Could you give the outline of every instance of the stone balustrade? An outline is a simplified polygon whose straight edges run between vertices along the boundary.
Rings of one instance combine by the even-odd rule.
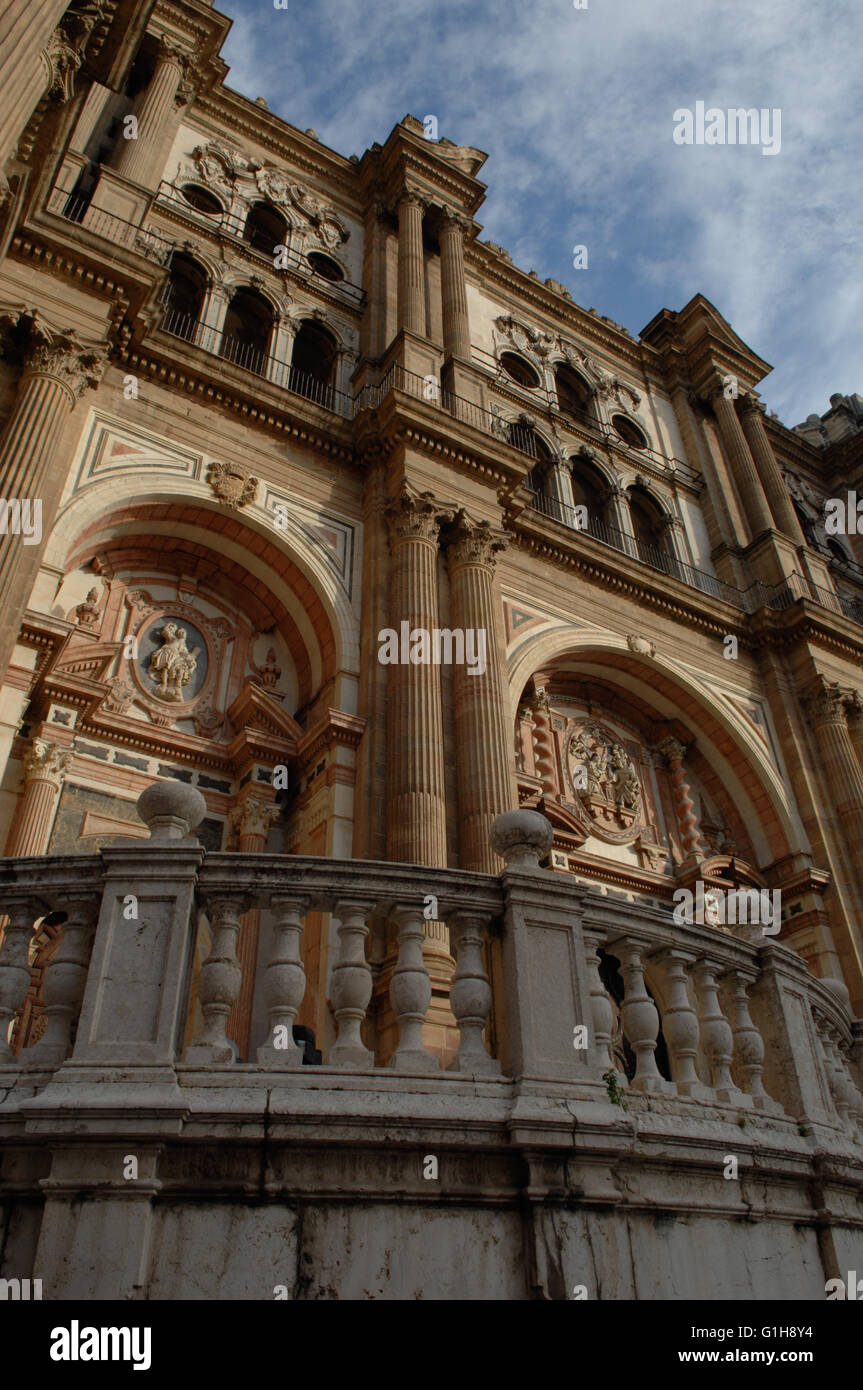
[[[325,1071],[436,1073],[441,1063],[423,1039],[432,988],[424,953],[424,902],[434,895],[437,920],[447,924],[457,963],[449,1000],[461,1040],[450,1073],[550,1087],[567,1082],[579,1096],[604,1105],[611,1095],[633,1105],[730,1107],[753,1120],[780,1116],[857,1135],[863,1123],[860,1086],[861,1032],[841,982],[815,979],[798,956],[753,929],[676,924],[670,909],[592,890],[537,866],[552,842],[549,822],[531,811],[498,817],[491,842],[508,867],[501,876],[403,865],[289,856],[205,853],[192,833],[204,814],[203,798],[190,787],[161,782],[146,790],[138,805],[151,830],[151,841],[119,841],[94,856],[8,860],[0,866],[0,907],[9,914],[0,961],[0,1068],[44,1085],[64,1062],[63,1076],[121,1067],[216,1071],[239,1065],[227,1022],[244,980],[236,947],[243,913],[261,910],[262,936],[251,1056],[241,1064],[250,1084],[300,1069],[305,1057],[292,1032],[309,990],[302,947],[307,914],[332,914],[327,999],[332,1036],[318,1039]],[[66,914],[61,945],[48,967],[42,991],[46,1024],[41,1041],[14,1054],[6,1038],[31,984],[28,950],[37,922],[57,910]],[[399,1036],[389,1055],[374,1054],[369,1012],[381,961],[368,958],[371,924],[388,924],[390,951],[389,1000]],[[193,965],[197,935],[209,942],[196,976]]]

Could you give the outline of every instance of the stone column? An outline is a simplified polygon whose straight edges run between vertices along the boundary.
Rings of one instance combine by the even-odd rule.
[[[847,691],[844,700],[846,712],[847,724],[853,747],[862,773],[863,773],[863,701],[858,691]]]
[[[795,545],[806,546],[805,537],[768,438],[761,409],[753,397],[747,396],[741,403],[741,412],[743,432],[751,453],[776,525]]]
[[[470,227],[470,221],[466,218],[445,208],[440,232],[442,308],[444,349],[446,353],[468,363],[471,359],[471,340],[465,281],[463,237]]]
[[[425,282],[422,225],[426,202],[418,193],[406,188],[401,194],[398,205],[399,233],[398,278],[398,327],[424,338],[426,331]]]
[[[830,682],[820,674],[815,683],[803,698],[810,724],[814,732],[820,758],[824,786],[830,791],[832,804],[844,833],[855,866],[859,862],[863,843],[863,772],[854,749],[846,720],[845,708],[846,696],[837,682]]]
[[[22,514],[17,533],[4,536],[0,545],[0,679],[5,675],[19,634],[21,617],[27,605],[66,477],[65,467],[52,467],[67,416],[87,386],[96,386],[104,369],[104,351],[85,346],[71,329],[59,333],[45,324],[34,309],[23,313],[0,314],[0,331],[4,331],[6,355],[19,355],[23,365],[16,398],[0,439],[0,477],[6,502],[16,502]],[[16,525],[14,514],[9,529]]]
[[[697,819],[693,812],[694,803],[689,796],[689,788],[683,766],[686,749],[677,739],[668,738],[660,746],[660,750],[668,759],[671,775],[671,788],[676,813],[678,818],[682,845],[685,858],[701,859],[704,855]]]
[[[460,771],[458,781],[460,865],[467,870],[497,874],[503,867],[489,844],[490,829],[497,816],[512,808],[510,742],[505,719],[505,680],[496,639],[493,583],[494,555],[506,546],[505,536],[494,533],[487,521],[475,522],[463,511],[458,512],[447,548],[450,575],[453,627],[465,634],[465,663],[453,665],[453,681],[455,742],[459,751]],[[467,666],[468,633],[473,633],[475,667]],[[477,656],[485,650],[484,671]]]
[[[387,858],[393,861],[445,867],[447,863],[445,790],[441,685],[439,665],[401,661],[388,666],[389,792],[387,802]],[[406,490],[387,509],[392,555],[391,583],[392,625],[400,639],[418,627],[430,632],[439,625],[437,573],[437,547],[440,508],[429,492],[413,498]]]
[[[35,918],[45,912],[45,905],[35,901],[28,895],[14,896],[8,891],[4,896],[3,905],[9,915],[0,946],[0,1065],[14,1061],[14,1054],[7,1040],[10,1026],[17,1012],[23,1007],[30,983],[29,949]]]
[[[724,449],[730,464],[737,488],[746,510],[746,521],[750,540],[755,539],[765,531],[774,527],[774,520],[735,408],[734,401],[725,397],[721,388],[714,396],[712,401]]]
[[[254,908],[243,914],[237,949],[237,960],[242,972],[242,982],[239,994],[228,1017],[227,1034],[237,1044],[241,1057],[248,1058],[252,1009],[255,985],[260,927],[260,910]],[[237,853],[260,854],[264,852],[270,829],[281,811],[277,805],[250,796],[232,810],[230,821],[235,837]]]
[[[163,38],[159,44],[154,73],[150,81],[136,102],[134,113],[137,119],[137,139],[126,139],[121,136],[113,163],[115,172],[125,178],[144,187],[150,187],[157,177],[164,162],[166,139],[174,113],[186,62],[190,55],[170,40]]]
[[[6,852],[9,858],[37,856],[47,853],[50,835],[65,774],[72,760],[73,752],[41,739],[34,739],[25,759],[25,778],[23,799],[11,830]]]
[[[35,107],[50,83],[52,65],[46,56],[53,37],[52,33],[68,7],[68,0],[4,0],[0,17],[0,89],[4,93],[0,108],[0,184],[3,183],[2,166],[14,155],[17,143]]]
[[[530,707],[534,722],[534,758],[537,776],[541,779],[543,794],[553,797],[560,791],[558,777],[554,738],[551,723],[551,713],[549,697],[545,689],[538,689],[530,703]]]

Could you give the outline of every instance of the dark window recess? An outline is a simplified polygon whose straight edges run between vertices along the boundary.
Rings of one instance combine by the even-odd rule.
[[[310,399],[326,404],[333,378],[338,345],[332,335],[313,320],[304,320],[294,341],[289,380],[289,389]]]
[[[342,281],[345,277],[341,268],[336,262],[329,257],[319,252],[313,252],[308,254],[307,258],[314,271],[323,278],[330,282],[335,283]]]
[[[231,783],[226,781],[212,778],[202,774],[198,777],[198,787],[212,790],[226,794],[230,794],[231,790]]]
[[[245,369],[261,375],[265,374],[273,325],[273,310],[267,300],[253,288],[244,287],[238,290],[231,299],[227,310],[219,353],[223,357]]]
[[[180,190],[185,201],[197,211],[209,216],[214,216],[223,212],[222,204],[214,195],[204,188],[193,184],[186,184]]]
[[[521,386],[533,389],[540,385],[540,377],[531,364],[517,354],[510,352],[502,352],[500,356],[500,364],[508,376]]]
[[[201,315],[207,284],[206,270],[192,258],[180,252],[175,252],[172,257],[165,296],[165,309],[172,319],[168,325],[170,331],[182,336],[190,336]]]
[[[293,1041],[303,1049],[303,1065],[322,1065],[322,1051],[315,1049],[315,1036],[314,1031],[304,1026],[292,1025],[292,1031]]]
[[[219,852],[222,847],[224,828],[224,822],[209,818],[204,820],[194,833],[204,848],[211,852]]]
[[[114,754],[114,764],[129,767],[144,771],[148,770],[148,760],[135,757],[118,751]]]
[[[241,779],[239,783],[239,787],[241,788],[247,784],[251,780],[252,776],[252,772],[250,769]]]
[[[83,743],[79,741],[76,746],[76,751],[83,754],[102,760],[108,760],[110,752],[109,749]]]
[[[256,770],[256,780],[260,782],[270,784],[272,781],[272,771],[266,768],[258,767]]]
[[[639,428],[625,416],[614,414],[611,419],[612,426],[623,441],[632,447],[640,449],[646,446],[647,440]]]
[[[325,770],[326,764],[326,760],[324,759],[316,767],[314,775],[316,776]]]
[[[250,208],[243,231],[243,238],[250,246],[268,256],[275,257],[275,247],[286,244],[287,222],[276,210],[267,203],[257,202]]]
[[[191,783],[193,776],[192,772],[188,770],[160,764],[158,768],[159,775],[186,783]]]

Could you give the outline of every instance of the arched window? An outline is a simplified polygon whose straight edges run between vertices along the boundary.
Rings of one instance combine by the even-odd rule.
[[[534,426],[524,419],[507,424],[508,442],[522,452],[537,460],[540,466],[533,471],[527,480],[527,485],[537,491],[542,489],[531,481],[534,477],[543,477],[546,471],[547,463],[551,458],[551,452],[545,441],[537,432]]]
[[[337,283],[344,280],[344,274],[340,266],[328,256],[319,252],[310,252],[307,257],[313,271],[324,279],[331,283]]]
[[[500,354],[500,365],[511,379],[521,386],[532,389],[540,386],[540,377],[534,367],[524,358],[513,352],[505,351]]]
[[[798,503],[797,501],[792,498],[792,504],[804,534],[807,543],[817,549],[817,538],[814,520]]]
[[[265,374],[273,325],[273,311],[268,301],[257,291],[250,287],[243,287],[235,293],[229,304],[224,324],[220,355],[248,370],[261,374]]]
[[[302,323],[294,341],[289,382],[289,389],[312,400],[331,407],[338,345],[332,334],[314,320],[307,320]]]
[[[216,197],[206,189],[197,184],[186,184],[180,190],[185,201],[197,211],[210,216],[217,216],[224,211],[222,205]]]
[[[636,485],[629,490],[629,507],[639,558],[652,567],[668,573],[674,572],[676,562],[670,538],[666,515],[646,490]]]
[[[843,564],[849,564],[849,557],[839,541],[832,537],[828,537],[826,541],[827,547],[834,559]]]
[[[571,482],[574,506],[586,508],[588,520],[586,527],[578,527],[622,550],[623,546],[622,536],[616,528],[606,523],[608,483],[599,470],[587,459],[579,455],[570,459]]]
[[[207,273],[199,263],[184,253],[174,252],[168,272],[168,281],[165,294],[165,314],[162,327],[176,336],[191,339],[200,320],[207,286]]]
[[[563,413],[582,423],[587,423],[590,417],[589,412],[590,389],[584,378],[566,363],[557,363],[554,373],[559,410]]]
[[[626,416],[619,414],[613,414],[611,422],[613,427],[622,440],[631,447],[638,449],[645,448],[648,442],[645,436],[638,426]]]
[[[249,211],[243,231],[243,239],[255,249],[270,257],[274,257],[276,247],[286,243],[287,223],[284,217],[268,203],[259,201],[253,204]]]

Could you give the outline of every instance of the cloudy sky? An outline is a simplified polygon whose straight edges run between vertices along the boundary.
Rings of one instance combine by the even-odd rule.
[[[347,155],[382,141],[404,114],[437,115],[441,135],[490,154],[481,176],[490,190],[479,216],[485,238],[506,246],[518,266],[565,282],[578,302],[623,323],[635,336],[661,307],[679,309],[698,291],[708,296],[750,346],[775,367],[760,388],[766,403],[789,425],[827,409],[831,392],[863,392],[860,131],[861,127],[860,0],[590,0],[582,11],[569,0],[288,0],[288,10],[276,10],[271,0],[215,0],[235,24],[222,55],[231,66],[227,84],[253,98],[264,95],[272,111]],[[766,157],[758,146],[678,146],[672,138],[674,111],[702,101],[709,106],[781,109],[781,150]],[[589,269],[573,269],[574,245],[588,246]]]

